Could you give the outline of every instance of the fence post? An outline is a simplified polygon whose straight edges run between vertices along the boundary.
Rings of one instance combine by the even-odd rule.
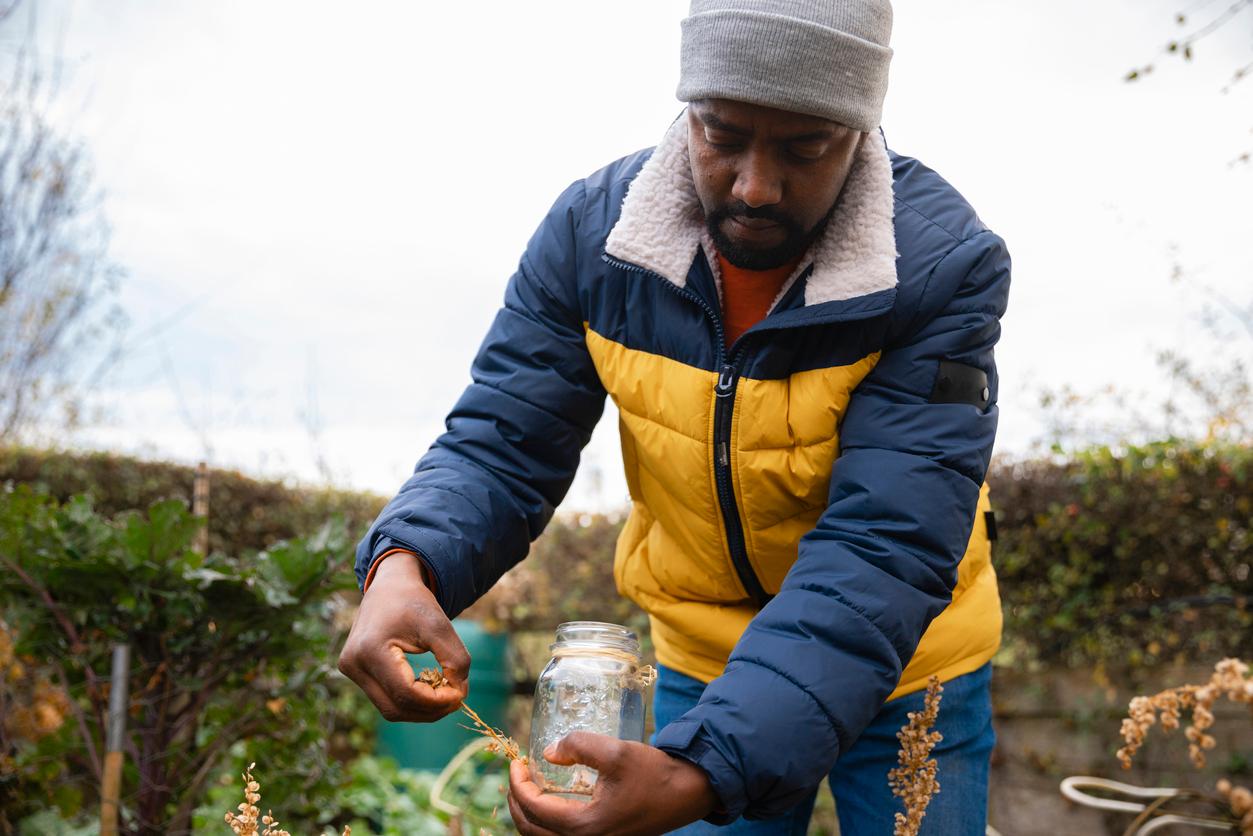
[[[195,516],[203,518],[205,522],[198,531],[193,545],[195,550],[203,554],[207,554],[208,550],[209,485],[210,481],[209,473],[206,462],[201,461],[197,468],[194,481],[192,511]]]
[[[130,662],[130,644],[114,644],[110,685],[110,697],[103,778],[101,792],[101,836],[116,836],[118,832],[118,822],[123,761],[123,749],[128,701],[128,686]]]

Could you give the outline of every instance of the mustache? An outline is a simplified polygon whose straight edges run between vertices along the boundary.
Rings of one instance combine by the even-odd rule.
[[[712,215],[711,220],[718,222],[725,219],[735,217],[766,220],[776,223],[790,230],[800,231],[800,225],[789,215],[773,206],[752,207],[742,201],[737,200],[719,207]]]

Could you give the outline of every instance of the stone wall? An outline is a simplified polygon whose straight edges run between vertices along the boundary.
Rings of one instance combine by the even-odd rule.
[[[990,791],[990,821],[1003,836],[1061,836],[1065,834],[1121,834],[1131,819],[1130,815],[1105,814],[1075,805],[1059,794],[1060,780],[1071,775],[1094,775],[1137,785],[1187,787],[1211,791],[1217,778],[1225,774],[1246,785],[1253,784],[1253,718],[1248,709],[1224,701],[1215,706],[1216,723],[1210,731],[1218,741],[1203,771],[1190,766],[1183,729],[1164,734],[1155,726],[1130,770],[1123,770],[1114,754],[1121,745],[1119,730],[1129,700],[1133,695],[1154,693],[1172,686],[1207,681],[1212,668],[1202,666],[1182,668],[1158,668],[1144,675],[1144,682],[1114,685],[1096,671],[1042,671],[1031,675],[998,671],[993,686],[998,741],[993,760]]]

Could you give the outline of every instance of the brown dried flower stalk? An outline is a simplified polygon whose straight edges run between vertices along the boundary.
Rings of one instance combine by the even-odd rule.
[[[257,804],[260,800],[260,785],[251,773],[255,766],[255,762],[250,764],[243,775],[245,800],[238,805],[239,814],[229,812],[225,813],[225,821],[238,836],[290,836],[289,832],[278,828],[278,823],[272,816],[272,812],[268,810],[265,816],[261,816],[259,808]],[[258,821],[264,825],[264,831],[258,831]]]
[[[65,691],[35,669],[29,656],[19,657],[16,652],[16,635],[0,619],[0,773],[12,768],[11,751],[6,751],[5,742],[15,740],[37,741],[58,731],[73,708]]]
[[[907,812],[895,814],[894,836],[916,836],[925,815],[925,810],[933,796],[941,790],[937,777],[938,764],[930,755],[935,745],[943,739],[941,733],[931,730],[935,725],[943,689],[937,677],[932,676],[928,682],[923,711],[908,713],[909,722],[896,734],[902,745],[898,755],[899,766],[889,772],[889,783],[894,795],[903,799]]]
[[[1241,836],[1253,836],[1253,792],[1249,788],[1232,784],[1228,779],[1220,779],[1217,784],[1217,790],[1229,806],[1234,817],[1238,822]]]
[[[1130,768],[1133,756],[1143,743],[1149,728],[1160,720],[1162,730],[1169,731],[1180,727],[1182,711],[1191,709],[1191,722],[1185,730],[1192,762],[1198,769],[1206,764],[1205,751],[1214,747],[1215,739],[1207,731],[1214,723],[1213,705],[1223,695],[1233,702],[1253,705],[1253,679],[1248,678],[1249,666],[1237,658],[1227,658],[1218,662],[1209,682],[1202,685],[1186,685],[1166,690],[1149,697],[1137,696],[1130,701],[1128,716],[1122,721],[1121,732],[1125,745],[1116,753],[1124,768]]]
[[[243,775],[245,800],[238,805],[239,813],[226,812],[225,821],[237,836],[292,836],[289,832],[278,827],[279,823],[269,810],[263,817],[257,804],[261,799],[259,782],[254,778],[252,771],[257,764],[251,762]],[[345,826],[342,836],[351,836],[351,827]],[[258,824],[264,825],[264,830],[258,830]]]
[[[519,759],[526,764],[526,757],[522,755],[519,744],[501,731],[491,726],[484,721],[468,706],[463,704],[460,709],[475,723],[474,727],[466,727],[489,738],[491,742],[487,745],[486,750],[495,753],[502,754],[511,761]]]
[[[487,723],[472,709],[463,702],[460,710],[474,723],[473,727],[467,726],[463,727],[489,738],[491,742],[487,745],[486,751],[502,754],[511,761],[519,759],[526,764],[526,757],[522,755],[519,744],[500,730]],[[417,680],[437,689],[450,684],[442,672],[434,668],[421,670]]]

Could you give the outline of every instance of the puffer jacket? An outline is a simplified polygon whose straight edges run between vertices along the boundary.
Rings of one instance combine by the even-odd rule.
[[[471,604],[525,554],[565,494],[608,394],[617,406],[632,509],[618,544],[614,570],[619,589],[649,613],[659,662],[709,683],[699,705],[660,732],[656,745],[704,768],[723,804],[714,821],[774,816],[797,802],[823,778],[887,699],[976,669],[990,659],[1000,642],[1000,605],[990,555],[985,477],[997,423],[994,347],[1007,301],[1010,264],[1005,246],[949,184],[918,161],[888,152],[881,132],[864,141],[827,228],[766,318],[724,349],[718,278],[688,167],[686,118],[679,118],[656,148],[621,159],[565,190],[534,234],[506,291],[505,302],[472,365],[472,382],[447,418],[447,427],[358,546],[357,573],[362,583],[378,556],[399,547],[421,554],[436,582],[440,603],[451,618]]]

